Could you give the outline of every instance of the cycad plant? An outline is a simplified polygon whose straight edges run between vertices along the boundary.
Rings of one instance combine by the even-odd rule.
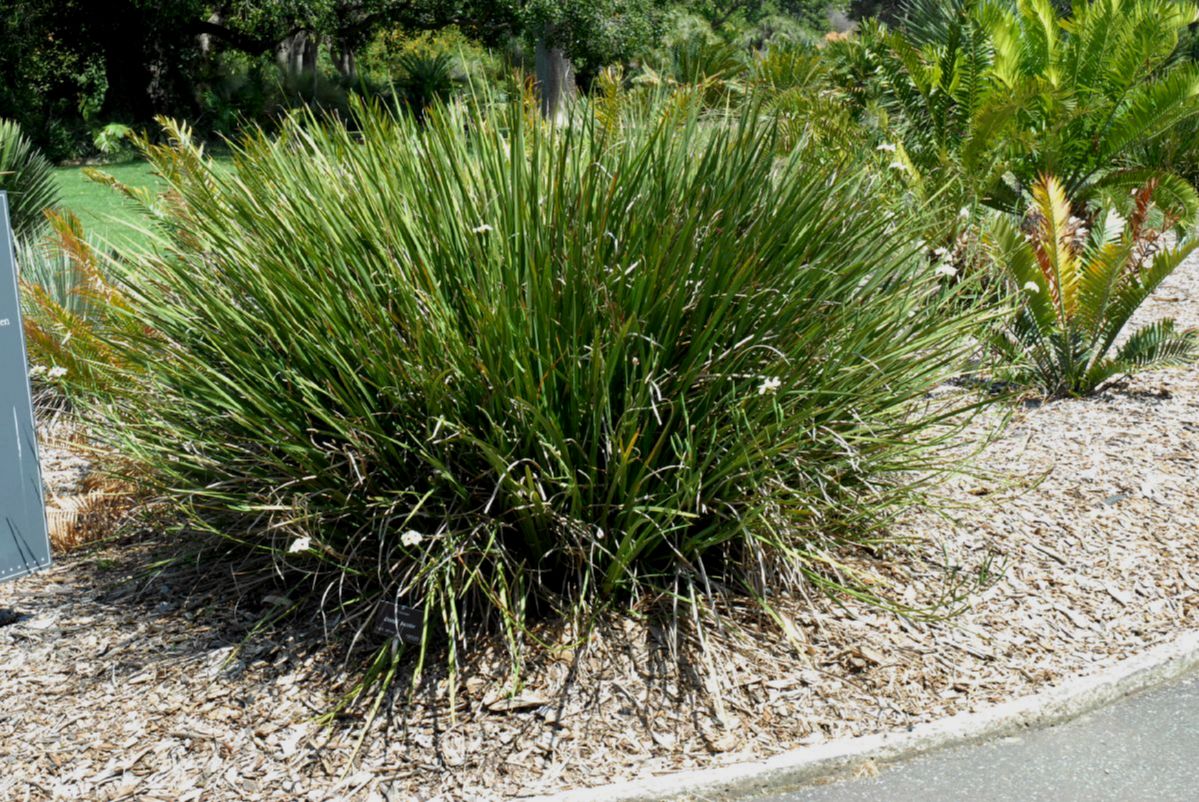
[[[1199,197],[1185,180],[1153,163],[1137,161],[1138,149],[1199,114],[1199,67],[1173,57],[1181,37],[1199,18],[1196,3],[1171,0],[1095,0],[1075,4],[1071,16],[1060,18],[1051,0],[1019,0],[1014,13],[989,11],[980,15],[980,22],[989,29],[996,53],[992,73],[1001,99],[1006,95],[1018,100],[1011,169],[1020,187],[1027,187],[1040,174],[1056,174],[1067,196],[1080,203],[1099,198],[1124,199],[1150,179],[1155,182],[1155,202],[1173,214],[1193,217],[1199,210]]]
[[[45,226],[44,211],[58,203],[58,191],[50,163],[23,133],[16,122],[0,119],[0,191],[7,192],[10,216],[14,235],[17,239],[26,239],[41,230]]]
[[[814,46],[785,42],[774,42],[754,55],[749,78],[756,99],[760,99],[764,110],[772,115],[778,127],[778,145],[785,152],[797,147],[805,149],[813,160],[834,163],[862,160],[863,143],[870,143],[872,132],[857,124],[829,77],[830,64],[824,52]]]
[[[1027,201],[1027,191],[1039,174],[1056,174],[1068,196],[1081,203],[1102,197],[1121,199],[1150,178],[1158,180],[1157,202],[1178,214],[1193,216],[1199,209],[1199,197],[1186,181],[1153,161],[1144,161],[1145,146],[1199,113],[1199,67],[1174,57],[1181,36],[1199,17],[1196,4],[1174,0],[1097,0],[1075,3],[1070,16],[1062,16],[1051,0],[957,0],[948,3],[912,2],[905,26],[895,30],[867,26],[851,48],[857,51],[856,61],[869,66],[871,91],[864,95],[858,86],[846,87],[847,94],[862,103],[874,98],[888,114],[885,124],[901,149],[899,162],[916,182],[938,186],[959,180],[964,194],[1013,213]]]
[[[1136,192],[1131,215],[1124,221],[1113,213],[1098,214],[1089,233],[1081,220],[1073,217],[1063,187],[1055,177],[1045,177],[1033,187],[1033,207],[1025,231],[1002,219],[995,224],[992,241],[998,261],[1021,296],[1017,313],[995,342],[1014,379],[1037,385],[1049,396],[1076,396],[1093,392],[1110,379],[1144,369],[1179,364],[1196,356],[1199,338],[1194,330],[1180,331],[1168,318],[1147,325],[1120,341],[1125,325],[1143,302],[1199,244],[1189,237],[1175,242],[1165,232],[1175,222],[1153,205],[1155,186],[1152,181]]]
[[[103,274],[103,254],[86,235],[78,219],[72,214],[49,213],[47,217],[54,233],[37,243],[22,243],[17,253],[25,320],[26,342],[33,362],[47,370],[47,376],[69,396],[92,396],[111,387],[117,376],[112,348],[107,345],[105,338],[114,336],[110,328],[122,326],[129,319],[118,314],[125,305],[118,291]]]

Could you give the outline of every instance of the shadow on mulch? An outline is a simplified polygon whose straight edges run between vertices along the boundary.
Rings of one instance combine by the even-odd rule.
[[[1023,409],[1034,410],[1059,402],[1075,400],[1088,400],[1105,403],[1128,401],[1151,405],[1172,399],[1174,395],[1166,386],[1148,387],[1135,385],[1126,380],[1106,385],[1091,395],[1077,398],[1065,397],[1048,397],[1035,394],[1030,391],[1028,396],[1020,399],[1018,403]]]
[[[85,615],[115,614],[117,627],[155,619],[161,628],[187,637],[171,639],[176,648],[168,655],[145,654],[147,664],[201,657],[232,648],[229,668],[240,671],[251,663],[269,662],[284,647],[292,656],[305,658],[332,651],[337,639],[328,639],[319,617],[278,622],[288,589],[266,560],[246,558],[213,538],[197,534],[171,541],[145,528],[105,540],[89,543],[55,558],[59,570],[28,587],[29,604],[18,595],[12,603],[23,616],[36,598],[42,612],[69,605],[96,608],[76,611]]]
[[[10,609],[0,608],[0,627],[11,625],[25,620],[29,618],[28,614],[21,613]]]
[[[104,542],[89,544],[58,558],[58,570],[29,586],[29,603],[11,602],[25,618],[45,614],[57,607],[72,607],[56,624],[66,630],[89,625],[86,619],[107,618],[109,627],[134,630],[140,622],[155,622],[143,645],[125,642],[107,657],[123,675],[149,670],[209,670],[251,686],[269,684],[303,666],[302,682],[319,683],[333,700],[346,695],[387,640],[368,629],[355,639],[364,619],[349,621],[322,617],[316,601],[300,601],[309,590],[281,577],[267,557],[252,557],[211,536],[197,533],[168,540],[157,526],[145,526]],[[553,688],[510,685],[504,641],[497,632],[481,632],[472,642],[472,653],[462,656],[455,708],[450,710],[444,643],[425,658],[421,682],[413,683],[418,651],[408,646],[369,735],[386,745],[408,747],[421,729],[433,732],[432,750],[444,758],[443,737],[474,718],[504,719],[513,732],[512,747],[494,743],[486,761],[500,765],[514,753],[519,742],[569,705],[602,708],[601,685],[593,681],[598,674],[620,675],[635,664],[646,688],[658,702],[700,701],[706,686],[700,659],[685,642],[681,650],[664,628],[653,625],[622,626],[622,617],[612,614],[595,624],[606,647],[597,653],[585,648],[552,651],[530,648],[523,676],[545,676],[545,667],[557,660],[567,666],[565,681]],[[336,715],[322,739],[360,727],[375,699],[373,692]],[[537,624],[536,638],[546,643],[566,643],[565,622],[548,621]],[[627,708],[647,736],[652,732],[651,705],[629,696]],[[707,704],[690,704],[693,717],[705,715]],[[109,675],[103,671],[88,682],[109,682]],[[545,715],[525,716],[535,705]],[[586,722],[602,729],[603,720]]]
[[[1104,388],[1097,397],[1108,400],[1124,399],[1132,401],[1151,403],[1172,399],[1174,395],[1168,387],[1161,385],[1154,387],[1134,386],[1128,381],[1120,381]]]

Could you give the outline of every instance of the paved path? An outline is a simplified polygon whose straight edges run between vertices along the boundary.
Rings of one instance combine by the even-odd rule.
[[[1059,726],[985,744],[955,748],[884,768],[876,778],[846,781],[770,798],[761,802],[987,802],[1195,802],[1199,799],[1199,677],[1195,677],[1140,695]]]

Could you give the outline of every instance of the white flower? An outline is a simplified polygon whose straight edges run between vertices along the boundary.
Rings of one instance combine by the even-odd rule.
[[[964,219],[968,218],[970,215],[970,210],[966,207],[962,207],[959,211],[958,216]]]
[[[763,382],[759,387],[758,391],[759,395],[773,394],[778,390],[781,385],[781,380],[777,377],[765,377]]]
[[[938,257],[944,257],[949,255],[949,250],[944,247],[938,247],[933,250],[933,254]]]
[[[890,163],[889,167],[892,169],[901,170],[901,171],[906,170],[905,165],[897,161]]]
[[[890,152],[892,153],[896,151],[896,146],[891,143],[885,142],[877,146],[876,150],[879,151]]]
[[[311,539],[305,536],[297,539],[289,546],[288,551],[290,553],[297,553],[309,550],[311,543]]]
[[[952,277],[957,275],[957,269],[947,263],[942,263],[937,265],[934,272],[939,276]]]
[[[51,378],[59,378],[66,375],[68,371],[66,368],[59,366],[55,366],[49,370],[47,375]]]
[[[488,224],[483,224],[473,229],[473,232],[477,234],[481,234],[489,232],[493,230],[492,226]]]
[[[423,539],[423,535],[415,530],[407,530],[401,536],[401,542],[404,547],[414,547],[419,545]]]
[[[46,368],[41,365],[35,365],[29,369],[29,375],[31,378],[39,376],[46,373]]]
[[[1028,281],[1023,285],[1022,290],[1031,294],[1039,292],[1039,288],[1035,281]]]

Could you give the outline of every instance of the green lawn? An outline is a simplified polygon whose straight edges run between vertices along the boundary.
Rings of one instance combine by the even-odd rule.
[[[115,190],[92,181],[84,173],[84,167],[64,167],[56,169],[63,207],[78,216],[86,232],[117,248],[144,245],[147,238],[135,228],[145,226],[145,220],[139,214],[136,206]],[[97,168],[129,186],[160,188],[163,182],[152,173],[149,164],[140,161]]]

